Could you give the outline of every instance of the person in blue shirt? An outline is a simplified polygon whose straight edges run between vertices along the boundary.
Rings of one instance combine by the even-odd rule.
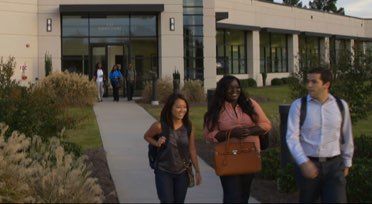
[[[346,203],[346,177],[352,164],[352,160],[354,148],[351,122],[348,103],[341,99],[344,109],[344,113],[341,112],[335,97],[330,93],[331,81],[333,77],[330,69],[320,67],[311,69],[308,73],[307,78],[307,87],[308,93],[306,101],[307,105],[306,116],[302,126],[300,126],[301,98],[294,101],[290,108],[288,118],[286,139],[288,147],[297,165],[296,170],[296,177],[299,190],[299,203],[315,203],[320,198],[321,203]]]
[[[119,90],[122,85],[123,81],[123,77],[121,73],[116,64],[112,68],[112,69],[109,76],[113,90],[113,95],[114,101],[119,101]]]

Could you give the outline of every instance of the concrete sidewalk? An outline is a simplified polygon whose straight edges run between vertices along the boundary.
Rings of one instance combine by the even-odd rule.
[[[114,102],[111,98],[105,98],[103,102],[95,104],[94,108],[101,135],[104,148],[106,152],[108,164],[116,189],[120,203],[155,203],[159,202],[156,192],[154,174],[149,166],[147,156],[147,142],[142,138],[145,132],[155,120],[151,115],[133,101],[129,102],[122,98],[119,102]],[[222,203],[222,188],[218,176],[216,176],[214,170],[206,164],[203,160],[199,158],[199,162],[201,173],[203,180],[202,184],[193,188],[189,188],[185,202],[188,203]],[[257,200],[250,198],[249,203],[257,203]]]

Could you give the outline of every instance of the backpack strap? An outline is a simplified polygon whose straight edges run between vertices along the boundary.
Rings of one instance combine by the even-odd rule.
[[[342,120],[341,124],[341,128],[340,132],[341,131],[340,135],[341,139],[341,144],[345,144],[343,132],[342,130],[343,130],[344,121],[345,117],[345,109],[341,100],[341,99],[335,96],[334,96],[336,100],[338,107],[341,113]]]
[[[164,155],[165,149],[166,147],[167,149],[167,145],[169,142],[169,136],[170,130],[169,132],[169,127],[166,123],[165,121],[161,121],[161,134],[160,132],[159,137],[161,136],[165,136],[166,138],[166,143],[159,148],[158,149],[158,154],[156,156],[154,168],[157,169],[158,165],[158,158],[160,158],[163,153]]]
[[[341,100],[341,99],[335,96],[334,97],[336,100],[336,102],[341,113],[342,120],[341,123],[341,130],[340,128],[341,133],[340,138],[341,136],[341,144],[343,144],[345,143],[344,138],[342,131],[344,123],[345,115],[345,109]],[[306,117],[307,109],[307,96],[303,96],[301,99],[300,119],[300,130],[304,122]]]
[[[307,111],[307,96],[303,96],[301,99],[301,103],[300,116],[300,130],[303,125],[306,117]]]

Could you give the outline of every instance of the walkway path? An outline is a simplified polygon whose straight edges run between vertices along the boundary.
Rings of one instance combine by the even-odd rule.
[[[103,102],[95,104],[94,108],[108,162],[108,164],[116,189],[120,203],[155,203],[159,202],[157,197],[154,179],[154,175],[148,164],[147,155],[147,144],[143,138],[144,133],[155,120],[152,116],[147,113],[144,109],[132,101],[130,102],[122,99],[118,102],[113,102],[111,98],[105,98]],[[200,169],[203,179],[203,183],[199,186],[189,188],[185,203],[222,203],[222,190],[219,178],[215,175],[214,170],[199,158]],[[250,202],[257,203],[257,200],[251,197]]]

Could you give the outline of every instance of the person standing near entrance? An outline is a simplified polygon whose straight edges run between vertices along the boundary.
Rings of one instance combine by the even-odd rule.
[[[132,64],[129,64],[128,69],[126,71],[125,78],[126,76],[127,93],[128,101],[131,101],[133,96],[135,84],[136,82],[136,71]]]
[[[110,79],[113,90],[113,93],[114,101],[119,101],[119,90],[122,85],[123,81],[123,77],[120,71],[117,66],[118,65],[114,65],[110,73]]]
[[[331,70],[323,68],[314,68],[309,71],[307,77],[308,80],[307,85],[308,94],[306,100],[306,116],[302,125],[300,125],[301,98],[294,101],[291,106],[289,111],[287,132],[286,137],[288,147],[297,165],[296,170],[296,178],[300,194],[299,199],[299,203],[314,203],[320,198],[322,203],[343,203],[347,202],[346,193],[346,177],[352,164],[352,160],[354,149],[352,131],[352,127],[348,105],[344,100],[340,100],[345,110],[341,112],[337,100],[330,92],[332,76]]]
[[[96,70],[93,77],[93,81],[97,82],[96,83],[97,92],[97,96],[98,102],[102,102],[103,101],[104,87],[104,82],[105,78],[102,66],[102,64],[98,62],[96,65]]]

